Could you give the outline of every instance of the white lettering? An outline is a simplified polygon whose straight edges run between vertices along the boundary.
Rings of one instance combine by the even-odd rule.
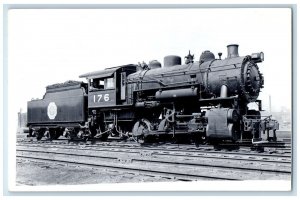
[[[104,101],[109,101],[109,94],[105,94],[104,97]]]
[[[106,101],[109,101],[110,99],[109,94],[103,94],[105,95],[99,94],[98,95],[94,95],[93,97],[94,103],[104,101],[102,100]]]
[[[102,98],[102,94],[97,95],[98,97],[98,101],[96,102],[100,102]]]

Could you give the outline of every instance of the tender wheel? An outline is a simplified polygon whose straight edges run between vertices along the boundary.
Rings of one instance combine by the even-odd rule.
[[[56,133],[56,136],[55,134],[54,138],[56,141],[60,136],[60,134]]]
[[[34,131],[32,132],[33,136],[35,136],[37,140],[41,140],[43,136],[43,135],[42,131]]]
[[[51,132],[48,130],[47,129],[44,133],[44,138],[45,136],[47,140],[52,140],[51,136]]]
[[[61,136],[63,135],[63,130],[60,128],[56,128],[58,129],[54,129],[53,132],[53,139],[56,140]]]
[[[52,129],[48,129],[50,130],[46,130],[44,133],[44,136],[49,140],[55,140],[59,138],[60,136],[60,132],[58,130]]]

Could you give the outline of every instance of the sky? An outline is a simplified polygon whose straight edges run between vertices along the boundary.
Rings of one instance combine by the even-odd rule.
[[[272,100],[272,111],[280,111],[282,107],[291,108],[291,10],[287,8],[246,8],[242,9],[237,9],[110,9],[13,9],[8,11],[8,95],[9,119],[15,120],[18,110],[26,111],[27,102],[34,98],[42,98],[45,92],[45,87],[51,84],[64,82],[68,80],[76,80],[87,81],[83,79],[79,79],[79,75],[89,72],[120,65],[133,64],[144,61],[147,63],[154,59],[163,62],[163,57],[167,55],[179,55],[183,58],[187,55],[189,50],[195,55],[195,59],[199,60],[200,54],[207,49],[211,51],[217,56],[217,52],[223,52],[223,58],[227,56],[226,46],[233,43],[239,45],[239,55],[243,56],[262,51],[265,55],[265,61],[258,64],[265,79],[265,86],[259,97],[263,102],[263,109],[269,110],[269,95]]]

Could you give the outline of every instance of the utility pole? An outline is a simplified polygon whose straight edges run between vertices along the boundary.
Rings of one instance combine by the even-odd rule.
[[[269,109],[270,115],[272,112],[271,99],[271,95],[269,95]]]
[[[20,108],[20,110],[18,114],[18,127],[19,129],[22,125],[22,108]]]

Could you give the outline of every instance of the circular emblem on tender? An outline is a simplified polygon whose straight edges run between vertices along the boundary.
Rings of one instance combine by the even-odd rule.
[[[50,102],[47,109],[47,112],[49,119],[53,120],[53,118],[54,120],[57,114],[57,107],[55,103],[56,102]]]

